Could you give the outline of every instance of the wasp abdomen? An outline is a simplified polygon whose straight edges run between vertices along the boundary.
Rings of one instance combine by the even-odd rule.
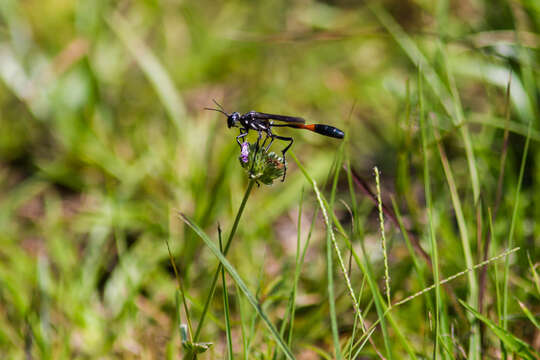
[[[342,139],[340,138],[344,138],[344,132],[341,130],[332,126],[320,124],[315,124],[314,127],[313,131],[320,134],[327,136]]]

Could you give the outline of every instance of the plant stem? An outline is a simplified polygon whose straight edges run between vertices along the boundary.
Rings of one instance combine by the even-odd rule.
[[[211,300],[213,297],[217,283],[218,278],[220,274],[222,267],[221,261],[218,266],[214,275],[209,293],[204,306],[202,314],[193,339],[194,342],[198,342],[200,334]],[[250,180],[239,209],[236,216],[233,226],[227,240],[224,251],[223,250],[223,255],[226,256],[230,247],[232,239],[236,231],[242,214],[252,189],[255,183],[255,180]]]
[[[379,172],[378,168],[375,165],[374,169],[376,184],[379,218],[379,222],[381,234],[383,255],[384,262],[385,276],[385,282],[387,303],[389,308],[392,306],[390,298],[390,281],[388,263],[387,249],[386,244],[386,240],[384,226],[384,218],[382,205],[380,185]]]
[[[222,266],[221,273],[223,288],[223,295],[224,309],[226,329],[227,340],[228,350],[228,355],[227,360],[233,360],[234,357],[233,352],[231,330],[231,325],[230,320],[228,295],[224,269]],[[218,235],[219,241],[220,251],[223,252],[223,248],[221,232],[221,229],[218,223]]]

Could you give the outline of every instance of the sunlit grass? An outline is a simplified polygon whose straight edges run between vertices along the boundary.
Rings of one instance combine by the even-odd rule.
[[[540,186],[538,169],[539,14],[536,2],[439,2],[433,6],[419,1],[360,4],[337,2],[147,2],[22,2],[10,0],[0,3],[0,354],[7,358],[170,358],[230,359],[335,358],[488,358],[537,357],[539,287],[538,256]],[[287,178],[269,186],[249,180],[239,161],[240,150],[222,115],[204,111],[215,97],[229,111],[260,111],[301,116],[312,122],[337,126],[347,133],[343,141],[293,129],[275,130],[296,140],[287,157]],[[225,231],[223,247],[219,247],[218,223]],[[270,150],[279,154],[284,145],[276,141]],[[375,180],[372,169],[381,171]]]

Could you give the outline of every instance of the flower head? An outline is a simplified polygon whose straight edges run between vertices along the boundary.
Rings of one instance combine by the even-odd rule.
[[[257,150],[256,144],[251,144],[247,142],[242,143],[241,149],[241,153],[239,158],[241,166],[244,168],[250,178],[266,185],[271,185],[273,181],[283,176],[285,165],[283,158],[279,157],[273,152],[268,152],[263,148],[261,147]]]

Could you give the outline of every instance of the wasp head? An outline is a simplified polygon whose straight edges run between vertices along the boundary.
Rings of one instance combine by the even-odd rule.
[[[210,110],[219,112],[227,116],[227,122],[228,128],[235,127],[239,126],[237,125],[240,120],[241,115],[237,112],[234,112],[230,114],[227,113],[223,108],[217,101],[213,100],[214,102],[219,108],[205,108],[206,110]]]
[[[238,123],[240,118],[240,114],[237,112],[233,112],[232,114],[228,115],[227,122],[228,128],[239,126],[236,124]]]

